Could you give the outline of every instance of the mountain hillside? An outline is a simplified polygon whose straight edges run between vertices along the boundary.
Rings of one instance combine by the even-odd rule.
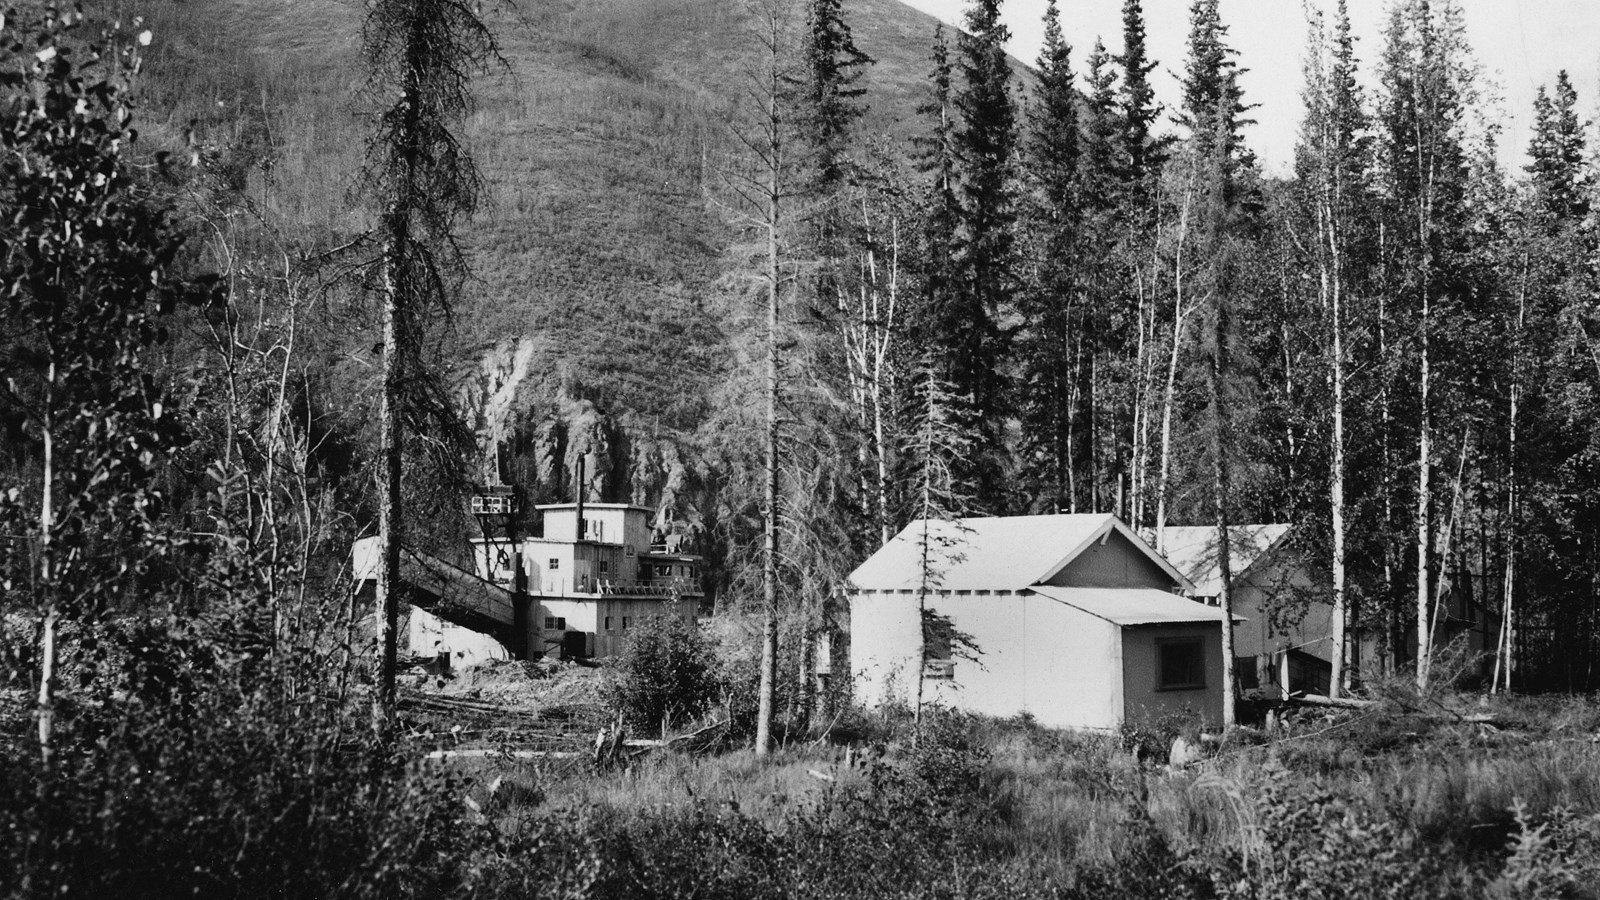
[[[746,90],[759,47],[742,0],[521,0],[485,7],[506,65],[475,82],[478,106],[464,132],[486,183],[486,204],[461,235],[475,274],[457,303],[455,345],[481,432],[511,439],[512,463],[537,480],[540,499],[563,496],[577,453],[591,454],[596,495],[654,503],[670,482],[683,480],[684,444],[707,418],[734,365],[748,287],[733,249],[740,237],[708,196],[718,166],[732,165],[729,122]],[[281,2],[127,0],[116,8],[125,19],[141,14],[157,36],[145,68],[143,125],[159,144],[179,144],[190,128],[226,178],[305,253],[342,245],[371,219],[356,186],[369,122],[362,116],[361,3],[344,0]],[[907,147],[926,82],[934,20],[894,0],[855,0],[846,7],[859,47],[876,61],[864,81],[871,108],[861,128]],[[373,344],[369,334],[352,333],[346,358]],[[364,409],[362,396],[346,396],[329,404]]]

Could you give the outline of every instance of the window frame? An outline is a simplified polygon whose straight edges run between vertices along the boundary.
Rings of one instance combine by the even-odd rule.
[[[1160,692],[1203,690],[1207,688],[1206,671],[1206,651],[1204,636],[1192,635],[1187,636],[1159,637],[1155,639],[1155,691]],[[1189,648],[1193,650],[1195,657],[1193,674],[1198,675],[1198,680],[1187,680],[1179,681],[1169,676],[1167,652],[1177,648]]]

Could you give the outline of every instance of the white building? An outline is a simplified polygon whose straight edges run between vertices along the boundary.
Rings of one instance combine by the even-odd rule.
[[[1222,710],[1221,612],[1180,595],[1191,582],[1114,516],[1096,514],[975,518],[941,522],[914,522],[851,573],[851,670],[858,699],[868,704],[911,703],[920,677],[925,702],[1000,717],[1027,713],[1046,726],[1111,730],[1128,721],[1188,710],[1219,724]],[[925,660],[920,595],[932,616]],[[959,635],[968,636],[974,649],[966,654]]]
[[[538,536],[511,541],[485,538],[472,541],[472,573],[427,554],[407,549],[402,553],[402,580],[409,587],[412,604],[429,615],[414,617],[408,632],[412,652],[427,654],[448,651],[454,656],[481,658],[499,656],[490,639],[527,656],[602,657],[619,653],[629,631],[653,616],[677,616],[693,621],[701,598],[699,557],[652,546],[649,522],[653,512],[649,507],[604,503],[563,503],[535,507],[542,513],[543,529]],[[353,550],[354,575],[360,589],[370,595],[379,565],[377,538],[358,539]],[[523,571],[522,596],[517,598],[515,576],[517,559]]]

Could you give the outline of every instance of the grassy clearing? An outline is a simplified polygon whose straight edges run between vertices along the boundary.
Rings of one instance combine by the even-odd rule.
[[[852,746],[797,742],[763,760],[744,750],[699,757],[658,751],[621,770],[596,771],[585,758],[522,760],[494,757],[396,765],[368,746],[362,721],[304,704],[218,704],[199,697],[193,709],[124,720],[115,708],[82,712],[72,732],[85,739],[50,772],[40,770],[19,730],[0,779],[0,831],[21,839],[0,844],[0,880],[9,895],[391,897],[438,891],[469,897],[758,897],[1592,898],[1600,877],[1600,754],[1595,745],[1596,704],[1583,699],[1497,707],[1499,727],[1415,715],[1399,708],[1303,718],[1272,737],[1245,732],[1221,744],[1198,766],[1178,771],[1134,753],[1126,735],[1082,735],[956,715],[933,716],[917,741],[902,717],[856,714]],[[535,689],[573,691],[573,679],[540,678]]]
[[[1225,742],[1200,766],[1180,771],[1136,758],[1123,737],[1052,732],[1024,723],[945,717],[914,747],[902,723],[876,720],[874,741],[848,753],[839,747],[791,747],[762,762],[746,751],[713,758],[660,755],[607,775],[511,762],[485,764],[508,793],[495,808],[499,822],[512,829],[552,816],[612,835],[606,840],[699,841],[713,838],[733,819],[783,846],[856,838],[875,821],[864,810],[885,811],[881,864],[906,874],[900,896],[988,895],[971,880],[978,869],[1019,896],[1591,897],[1600,879],[1600,761],[1590,701],[1524,702],[1496,708],[1502,727],[1425,718],[1396,709],[1306,717],[1271,739],[1248,735]],[[869,896],[807,867],[840,896]],[[681,832],[662,823],[700,821],[707,833]]]

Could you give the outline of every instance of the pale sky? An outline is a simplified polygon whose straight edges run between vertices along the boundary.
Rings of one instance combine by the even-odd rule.
[[[1505,165],[1521,167],[1529,136],[1536,87],[1553,84],[1557,72],[1565,67],[1578,93],[1581,115],[1590,120],[1600,116],[1600,0],[1461,0],[1473,51],[1500,100],[1502,160]],[[1221,11],[1241,65],[1249,70],[1241,78],[1246,101],[1259,105],[1252,113],[1257,122],[1245,136],[1269,173],[1284,174],[1289,163],[1301,114],[1302,60],[1307,28],[1301,0],[1221,0]],[[1177,102],[1177,78],[1184,65],[1190,0],[1144,0],[1150,54],[1159,64],[1155,82],[1160,100],[1170,107]],[[1073,64],[1081,78],[1088,53],[1099,35],[1113,54],[1121,51],[1121,0],[1058,0],[1064,32],[1074,51]],[[1375,81],[1375,61],[1380,53],[1387,0],[1348,0],[1362,69],[1369,88]],[[1039,54],[1045,0],[1004,0],[1003,15],[1013,34],[1011,54],[1032,64]],[[952,23],[960,23],[966,0],[904,0],[912,6]],[[1332,13],[1333,0],[1313,0]]]

